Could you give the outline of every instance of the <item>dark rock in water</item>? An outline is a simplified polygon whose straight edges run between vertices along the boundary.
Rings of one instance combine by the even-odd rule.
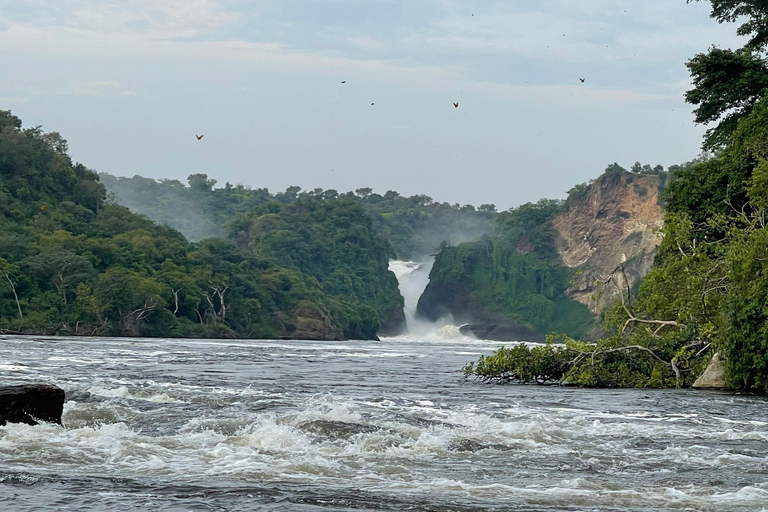
[[[23,423],[34,426],[40,422],[47,422],[61,424],[61,419],[65,397],[65,391],[55,386],[47,385],[34,385],[27,385],[0,387],[0,426],[10,423]]]
[[[354,435],[365,433],[372,433],[381,429],[375,426],[329,420],[315,420],[301,424],[301,428],[316,435],[333,439],[346,439]]]
[[[489,307],[466,290],[454,285],[445,285],[431,281],[419,300],[417,310],[417,317],[426,319],[430,321],[436,321],[451,314],[454,321],[463,325],[460,330],[463,334],[471,335],[484,340],[507,341],[528,341],[535,342],[544,341],[543,335],[528,327]]]
[[[544,341],[544,337],[540,334],[527,327],[510,320],[500,323],[476,324],[466,324],[460,327],[460,332],[465,335],[474,336],[479,339],[485,340],[506,341],[524,341],[539,342]]]
[[[407,333],[406,320],[403,308],[399,307],[390,309],[384,316],[384,318],[380,320],[381,324],[378,333],[381,336],[389,337],[401,335]]]

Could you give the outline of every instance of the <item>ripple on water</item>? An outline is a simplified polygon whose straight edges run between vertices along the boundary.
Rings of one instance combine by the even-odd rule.
[[[680,392],[570,390],[529,386],[483,386],[457,378],[468,353],[487,350],[476,342],[443,344],[390,340],[385,343],[351,343],[142,341],[122,342],[28,340],[8,339],[0,347],[0,364],[14,365],[18,380],[53,382],[68,391],[62,426],[8,425],[0,428],[0,510],[45,510],[44,498],[61,492],[78,511],[117,506],[127,511],[153,509],[353,510],[363,508],[387,510],[591,510],[595,511],[686,510],[760,510],[768,500],[768,419],[761,399]],[[94,378],[93,360],[109,361]],[[39,361],[56,362],[55,378]],[[310,357],[287,357],[288,353],[318,355]]]

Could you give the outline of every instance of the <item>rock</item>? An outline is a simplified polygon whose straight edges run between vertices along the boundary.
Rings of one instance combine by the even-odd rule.
[[[65,397],[65,391],[55,386],[34,384],[27,385],[0,387],[0,426],[10,423],[24,423],[30,425],[35,425],[39,422],[47,422],[61,424],[61,419]]]
[[[398,336],[407,333],[406,319],[403,308],[404,307],[400,306],[395,308],[392,308],[385,313],[378,332],[379,335],[387,337]]]
[[[713,356],[711,361],[705,371],[694,383],[692,387],[695,389],[725,389],[725,365],[720,358],[718,353],[713,355]]]
[[[434,322],[450,316],[455,323],[463,324],[460,330],[463,334],[471,335],[483,340],[506,341],[544,341],[544,336],[532,329],[487,306],[483,301],[478,299],[466,290],[459,287],[431,281],[418,301],[417,318],[422,318]]]
[[[595,286],[595,282],[601,282],[619,266],[623,265],[630,288],[651,270],[661,237],[659,231],[663,224],[664,213],[659,198],[659,177],[652,175],[639,175],[627,172],[604,174],[592,183],[582,197],[574,199],[566,211],[553,220],[553,226],[558,235],[555,249],[565,266],[579,269],[566,293],[567,297],[587,305],[594,314],[602,312],[619,298],[619,291],[627,284],[620,281],[621,287],[612,286],[605,289]]]
[[[295,326],[295,330],[291,333],[290,338],[297,340],[326,340],[330,341],[343,339],[343,333],[334,326],[327,312],[321,311],[313,305],[305,305],[307,306],[297,308],[294,312],[293,322]]]
[[[545,337],[529,328],[513,321],[509,320],[502,323],[466,324],[459,327],[462,334],[473,336],[479,339],[485,340],[502,341],[518,341],[543,342]]]

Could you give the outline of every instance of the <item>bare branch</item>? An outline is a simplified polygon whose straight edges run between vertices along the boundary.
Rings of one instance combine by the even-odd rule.
[[[627,346],[611,349],[604,350],[600,349],[595,350],[592,354],[592,364],[594,365],[596,355],[601,354],[606,354],[625,351],[630,350],[637,350],[649,353],[654,359],[670,367],[670,363],[666,361],[661,358],[654,352],[650,349],[646,347],[639,345],[630,345]]]

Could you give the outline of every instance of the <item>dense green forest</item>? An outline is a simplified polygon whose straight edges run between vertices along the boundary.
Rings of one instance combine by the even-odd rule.
[[[634,177],[642,175],[653,176],[660,190],[665,187],[676,173],[693,164],[673,165],[666,171],[662,165],[651,166],[637,162],[628,169],[614,163],[607,166],[602,177],[573,187],[565,200],[543,199],[501,212],[495,216],[493,232],[477,240],[454,245],[442,243],[430,275],[430,282],[419,304],[419,316],[434,320],[449,313],[461,317],[461,311],[469,309],[467,317],[505,317],[539,334],[560,333],[579,339],[598,333],[598,318],[584,305],[566,296],[566,291],[573,283],[573,277],[581,269],[565,267],[556,249],[557,235],[553,222],[556,217],[566,213],[591,192],[595,182],[616,175],[625,175],[627,183],[634,181]]]
[[[93,335],[223,337],[290,337],[322,339],[349,338],[372,339],[383,325],[392,334],[403,329],[402,302],[394,276],[387,269],[388,258],[394,254],[391,245],[376,233],[359,203],[345,199],[320,199],[309,196],[279,202],[268,196],[261,202],[252,194],[244,194],[252,213],[239,219],[240,230],[230,230],[234,239],[211,238],[192,244],[177,230],[156,223],[110,200],[96,173],[70,160],[66,141],[57,133],[45,133],[38,127],[24,129],[20,120],[7,111],[0,111],[0,332]],[[189,191],[215,204],[211,181],[203,176],[192,176]],[[311,237],[293,237],[294,230],[311,217]]]
[[[307,192],[295,186],[274,194],[263,188],[252,189],[244,186],[227,183],[222,187],[214,188],[217,182],[204,174],[190,175],[186,184],[176,180],[158,180],[136,176],[131,178],[117,177],[102,172],[100,179],[115,200],[135,212],[142,213],[157,222],[179,229],[191,242],[217,236],[227,229],[232,219],[270,202],[289,204],[301,200],[347,200],[358,204],[372,220],[374,228],[391,243],[397,258],[419,260],[434,253],[441,242],[457,243],[476,239],[492,230],[496,207],[489,203],[476,208],[471,205],[440,203],[425,195],[403,196],[393,190],[381,195],[368,188],[360,188],[353,192],[340,193],[335,190],[315,189]]]
[[[432,304],[453,303],[458,296],[463,303],[472,300],[538,332],[563,332],[575,337],[582,337],[594,326],[594,319],[587,307],[564,296],[574,271],[563,266],[554,250],[554,232],[551,222],[564,208],[566,202],[557,200],[542,200],[537,203],[531,203],[497,214],[494,234],[473,242],[465,242],[456,246],[442,245],[430,274],[430,282],[419,304],[419,315],[433,320],[445,312],[433,309]]]
[[[665,190],[666,210],[664,236],[655,268],[645,279],[636,297],[628,291],[606,316],[605,329],[609,334],[594,345],[566,339],[565,348],[553,346],[502,350],[467,367],[467,374],[493,381],[532,381],[563,380],[587,386],[690,386],[716,352],[726,360],[726,384],[737,390],[768,391],[768,226],[768,63],[766,59],[768,7],[758,1],[712,0],[712,16],[720,21],[740,21],[739,33],[750,38],[743,49],[727,50],[714,47],[690,60],[687,64],[693,79],[693,88],[685,97],[695,108],[696,121],[710,126],[702,146],[716,154],[675,173]]]

